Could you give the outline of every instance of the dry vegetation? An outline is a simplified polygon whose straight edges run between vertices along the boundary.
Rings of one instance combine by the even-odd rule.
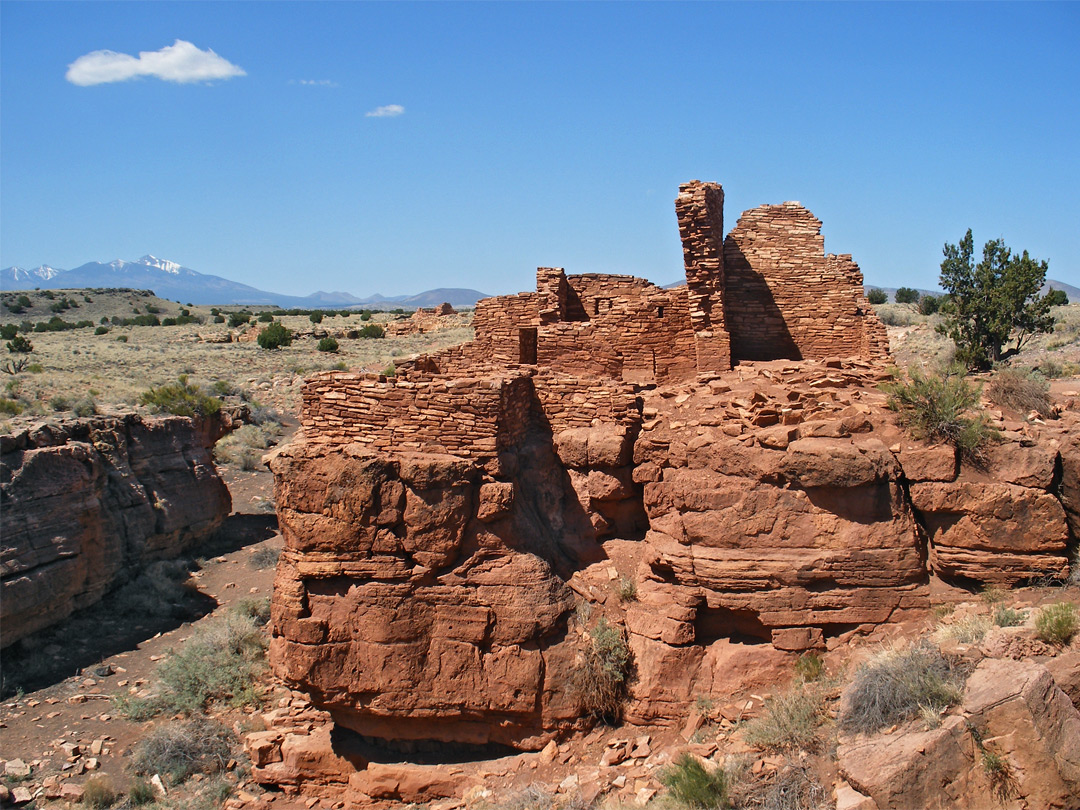
[[[34,290],[26,293],[35,306],[17,314],[0,306],[0,324],[46,321],[57,314],[46,306],[61,300],[75,301],[79,307],[58,313],[67,322],[87,320],[99,325],[102,318],[131,318],[152,313],[161,319],[178,317],[185,310],[206,322],[169,326],[105,326],[102,335],[97,327],[27,333],[34,351],[17,356],[0,348],[4,358],[29,361],[20,373],[0,375],[1,395],[8,404],[0,418],[9,419],[20,409],[24,419],[72,412],[79,406],[85,414],[135,406],[145,389],[174,383],[180,375],[188,375],[192,383],[209,389],[216,384],[247,393],[250,398],[288,413],[296,412],[303,377],[313,372],[335,368],[381,372],[396,359],[402,359],[472,339],[471,314],[447,317],[447,330],[408,337],[348,338],[343,334],[370,324],[383,324],[410,314],[375,313],[365,322],[359,312],[348,317],[328,314],[316,325],[306,314],[276,318],[299,336],[289,346],[269,352],[254,342],[213,342],[231,334],[236,337],[248,327],[229,327],[228,313],[241,311],[241,307],[186,306],[148,296],[140,291],[104,292],[78,290],[53,292],[53,300]],[[336,336],[338,351],[319,351],[319,341],[325,335]],[[249,307],[254,318],[272,308]],[[215,322],[214,310],[225,322]]]
[[[955,347],[948,337],[937,332],[936,328],[942,321],[942,315],[921,316],[913,305],[899,304],[881,304],[874,309],[887,325],[891,347],[897,364],[905,368],[914,365],[931,366],[946,365],[952,361]],[[1055,330],[1052,334],[1034,335],[1014,362],[1038,369],[1046,379],[1080,375],[1080,302],[1073,302],[1066,306],[1051,309],[1056,321]]]

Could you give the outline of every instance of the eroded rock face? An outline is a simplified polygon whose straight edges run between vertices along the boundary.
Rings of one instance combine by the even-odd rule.
[[[577,707],[567,688],[587,643],[572,615],[577,604],[588,601],[625,628],[636,666],[625,716],[635,722],[675,722],[696,693],[745,681],[737,673],[782,672],[794,653],[825,646],[831,639],[911,617],[928,608],[930,575],[963,585],[1006,584],[1063,571],[1069,531],[1057,490],[1063,441],[1077,421],[1074,415],[991,448],[985,469],[960,464],[952,448],[915,443],[898,432],[875,384],[881,372],[866,365],[780,362],[747,366],[709,382],[645,390],[635,403],[595,413],[588,426],[570,421],[575,401],[595,401],[570,387],[553,392],[546,377],[465,378],[440,386],[437,409],[453,412],[451,397],[486,392],[491,437],[473,457],[441,451],[459,440],[444,433],[430,452],[372,450],[325,417],[271,462],[278,482],[279,519],[287,544],[274,594],[274,671],[330,712],[339,725],[372,737],[535,747],[577,723]],[[634,543],[637,568],[626,573],[637,593],[632,603],[608,602],[612,585],[573,581],[575,573],[606,557],[608,537]],[[317,377],[307,385],[332,393],[329,381]],[[418,408],[423,387],[404,389]],[[387,410],[405,436],[404,415]],[[381,380],[378,402],[393,401]],[[481,431],[479,415],[461,430]],[[430,431],[428,412],[415,415]]]
[[[1004,759],[1011,779],[1009,798],[1023,797],[1023,807],[1071,808],[1080,800],[1080,714],[1054,681],[1046,668],[1029,661],[988,659],[981,662],[969,678],[959,716],[950,716],[940,728],[924,731],[910,730],[906,733],[881,733],[842,740],[838,750],[841,773],[855,789],[874,800],[879,810],[904,810],[908,808],[985,808],[999,805],[999,798],[983,760],[984,750]]]
[[[106,591],[133,575],[148,562],[173,557],[211,534],[231,510],[231,500],[208,452],[220,434],[221,425],[182,417],[146,419],[131,415],[120,417],[99,417],[45,425],[0,438],[0,495],[3,511],[2,570],[2,614],[4,647],[98,600]]]
[[[394,458],[374,455],[355,445],[332,448],[301,444],[282,449],[270,464],[280,484],[281,529],[287,543],[275,584],[272,660],[276,673],[332,709],[336,722],[365,736],[540,746],[543,733],[572,726],[578,712],[566,689],[580,639],[567,637],[567,617],[575,605],[571,591],[556,571],[577,563],[577,550],[560,536],[578,518],[580,531],[591,531],[591,524],[563,511],[573,492],[565,475],[517,475],[510,481],[485,481],[482,471],[462,459],[447,455],[410,454]]]

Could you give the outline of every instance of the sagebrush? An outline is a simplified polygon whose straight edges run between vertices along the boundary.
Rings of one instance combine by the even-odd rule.
[[[924,640],[907,648],[886,651],[860,667],[845,693],[839,724],[847,730],[869,733],[907,720],[917,715],[924,706],[938,711],[959,702],[964,679],[963,673],[931,643]]]
[[[908,429],[915,438],[952,444],[968,459],[979,459],[984,445],[997,435],[990,426],[988,416],[979,407],[979,389],[966,380],[960,367],[952,366],[940,374],[925,374],[915,367],[908,370],[908,378],[883,386],[889,395],[888,406],[898,413],[901,424]]]
[[[695,757],[689,753],[684,753],[660,774],[660,780],[678,805],[695,810],[709,810],[729,807],[727,776],[721,767],[710,771]]]
[[[618,721],[625,696],[631,669],[631,654],[621,628],[612,625],[602,617],[590,633],[590,645],[585,654],[583,663],[574,672],[570,686],[571,692],[582,712],[595,719],[610,722]]]
[[[138,774],[163,774],[175,785],[196,773],[215,773],[223,770],[231,758],[232,733],[221,724],[202,716],[197,716],[187,720],[167,722],[156,727],[139,742],[135,749],[131,767]]]

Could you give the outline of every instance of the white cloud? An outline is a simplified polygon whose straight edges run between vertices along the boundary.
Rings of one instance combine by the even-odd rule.
[[[378,107],[374,110],[367,112],[365,117],[396,117],[404,114],[405,109],[402,105],[392,104]]]
[[[179,39],[171,46],[167,46],[157,51],[141,51],[138,57],[106,50],[95,51],[81,56],[69,65],[66,75],[67,81],[80,86],[85,86],[124,81],[143,76],[149,76],[176,83],[194,83],[246,75],[245,71],[208,49],[203,51],[191,43]]]
[[[293,85],[308,86],[339,87],[339,84],[331,80],[327,79],[313,80],[315,79],[301,79],[299,80],[290,80],[289,83]]]

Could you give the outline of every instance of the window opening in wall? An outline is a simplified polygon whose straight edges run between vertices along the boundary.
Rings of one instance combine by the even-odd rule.
[[[537,329],[534,327],[523,327],[519,329],[519,364],[534,365],[537,363]]]
[[[664,316],[664,307],[662,306],[658,306],[657,309],[657,317],[659,318],[663,318]]]

